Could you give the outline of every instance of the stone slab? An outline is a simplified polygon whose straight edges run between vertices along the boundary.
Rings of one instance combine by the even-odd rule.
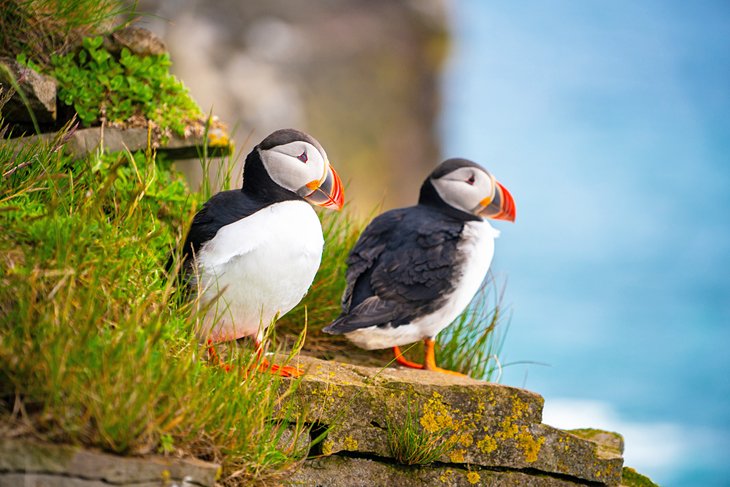
[[[0,485],[46,485],[96,487],[97,485],[140,486],[150,485],[161,486],[186,483],[189,487],[201,487],[214,486],[220,469],[219,465],[192,459],[181,459],[156,456],[136,457],[124,457],[68,445],[51,444],[22,439],[0,439]],[[13,483],[20,478],[29,483]]]
[[[493,471],[475,468],[469,469],[446,465],[424,466],[414,467],[385,463],[369,459],[334,456],[309,460],[284,484],[288,486],[349,487],[395,486],[402,487],[442,486],[459,487],[485,486],[498,487],[576,487],[576,483],[560,478],[513,471]]]
[[[148,130],[144,128],[128,128],[124,129],[113,127],[93,127],[84,129],[77,129],[67,137],[64,150],[76,157],[84,157],[103,146],[104,152],[112,152],[128,150],[132,151],[145,150],[148,146]],[[174,135],[163,143],[152,142],[151,146],[159,153],[164,153],[172,160],[199,158],[206,141],[204,135],[191,135],[187,137],[181,137]],[[207,135],[208,157],[221,157],[231,154],[233,148],[227,136],[222,130],[214,128]],[[45,141],[53,141],[56,137],[56,133],[50,133],[37,136],[31,136],[14,139],[21,144],[34,142],[39,137]]]

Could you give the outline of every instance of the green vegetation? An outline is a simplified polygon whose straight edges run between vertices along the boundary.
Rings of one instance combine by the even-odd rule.
[[[51,440],[95,446],[118,453],[172,452],[224,463],[224,478],[259,480],[279,475],[307,453],[296,448],[298,436],[307,433],[300,410],[294,411],[291,398],[299,383],[264,374],[245,374],[258,360],[249,350],[232,349],[226,361],[232,372],[208,363],[190,326],[198,317],[195,304],[180,298],[163,267],[172,245],[179,240],[200,201],[190,197],[186,186],[166,161],[144,153],[95,154],[83,160],[72,160],[60,150],[67,128],[54,141],[19,147],[7,140],[0,148],[0,171],[4,177],[0,193],[0,352],[0,414],[3,434],[30,434]]]
[[[649,478],[639,473],[634,469],[630,467],[624,467],[622,471],[622,479],[621,484],[627,487],[657,487],[659,486]]]
[[[432,431],[427,431],[422,427],[418,405],[413,409],[409,400],[399,422],[391,416],[386,417],[386,425],[388,444],[392,456],[400,463],[407,465],[422,465],[432,463],[442,456],[448,454],[455,446],[455,437],[450,426],[442,425]]]
[[[14,57],[20,54],[25,54],[29,60],[45,69],[51,67],[51,59],[53,55],[65,54],[76,47],[82,38],[108,32],[135,19],[135,3],[124,3],[117,0],[3,0],[0,4],[0,51],[6,56]]]
[[[187,125],[203,116],[199,108],[189,95],[185,86],[168,71],[171,64],[168,54],[141,57],[131,53],[127,48],[123,48],[118,58],[103,49],[103,37],[89,37],[83,39],[81,48],[77,51],[52,57],[53,69],[51,73],[59,83],[58,97],[62,102],[73,107],[81,120],[87,126],[99,120],[122,124],[136,116],[153,121],[158,127],[167,128],[182,136]],[[25,61],[25,57],[19,57],[21,62]]]

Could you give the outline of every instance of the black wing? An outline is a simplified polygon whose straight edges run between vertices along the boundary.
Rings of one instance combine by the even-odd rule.
[[[323,331],[336,334],[345,333],[361,328],[377,325],[390,325],[395,327],[409,323],[417,317],[437,309],[451,289],[452,276],[456,270],[457,245],[463,229],[463,222],[446,218],[428,207],[416,206],[387,212],[375,219],[364,231],[348,258],[347,285],[342,302],[342,314]]]
[[[205,203],[200,211],[195,215],[184,244],[182,258],[186,269],[191,264],[193,255],[197,254],[204,243],[212,239],[221,228],[248,216],[263,208],[264,204],[249,197],[240,190],[231,190],[218,193],[212,197]]]

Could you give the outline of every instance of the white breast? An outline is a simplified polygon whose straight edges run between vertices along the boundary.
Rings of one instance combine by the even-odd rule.
[[[269,206],[248,217],[220,229],[214,238],[204,244],[197,257],[202,304],[211,306],[205,317],[201,335],[216,341],[229,340],[245,336],[256,336],[260,339],[265,329],[278,316],[284,315],[300,302],[309,288],[319,267],[324,243],[320,223],[311,205],[301,201],[287,201]]]
[[[379,349],[405,345],[429,337],[434,337],[456,319],[468,305],[480,287],[489,269],[494,253],[494,239],[499,236],[499,231],[495,229],[486,221],[466,222],[462,235],[462,239],[457,247],[459,254],[464,260],[460,274],[455,276],[454,287],[442,307],[430,314],[416,319],[412,323],[395,327],[368,327],[347,334],[347,338],[360,347],[367,349]]]

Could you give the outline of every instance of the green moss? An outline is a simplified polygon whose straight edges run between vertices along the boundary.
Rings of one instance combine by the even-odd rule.
[[[622,485],[629,487],[659,487],[658,484],[654,483],[651,479],[637,472],[633,468],[629,467],[624,467],[622,471]]]

